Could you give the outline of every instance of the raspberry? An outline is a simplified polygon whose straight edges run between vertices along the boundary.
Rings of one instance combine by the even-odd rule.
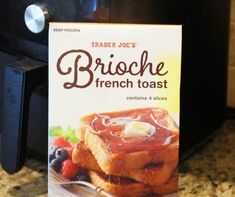
[[[72,162],[72,160],[68,159],[64,161],[63,160],[62,165],[61,172],[63,176],[69,179],[71,179],[77,176],[78,173],[80,169],[77,165]]]
[[[57,137],[53,140],[52,145],[54,147],[63,147],[61,148],[66,147],[71,147],[71,144],[67,141],[65,140],[63,136],[59,136],[61,137]]]

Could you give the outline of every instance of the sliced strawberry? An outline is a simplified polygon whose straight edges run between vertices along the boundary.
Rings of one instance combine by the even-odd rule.
[[[71,144],[67,141],[65,140],[63,136],[59,136],[61,137],[57,137],[53,140],[52,145],[54,147],[63,147],[61,148],[67,147],[71,147]]]
[[[72,160],[68,159],[62,162],[61,172],[63,176],[69,179],[71,179],[77,176],[77,175],[80,170],[80,169],[77,165],[72,162]]]

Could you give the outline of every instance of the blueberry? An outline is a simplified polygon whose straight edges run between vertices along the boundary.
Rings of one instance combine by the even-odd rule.
[[[66,160],[67,159],[68,159],[69,154],[68,156],[68,151],[62,148],[60,148],[56,150],[55,154],[55,158],[60,159],[62,161]]]
[[[56,158],[52,160],[49,166],[57,172],[59,172],[62,164],[62,161],[59,159]]]
[[[55,158],[55,152],[58,151],[56,150],[60,148],[58,147],[51,147],[49,151],[49,154],[53,155]]]
[[[50,164],[52,160],[56,158],[55,157],[53,154],[49,154],[49,162]]]
[[[81,181],[90,182],[91,181],[89,176],[87,172],[85,171],[83,171],[77,175],[74,179],[74,181]]]
[[[55,160],[55,154],[56,150],[60,147],[51,147],[49,151],[49,164],[54,158]]]

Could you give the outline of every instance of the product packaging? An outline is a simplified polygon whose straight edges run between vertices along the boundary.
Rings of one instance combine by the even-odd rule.
[[[51,23],[49,30],[49,163],[49,196],[79,196],[83,197],[94,196],[131,196],[135,197],[152,195],[177,197],[178,183],[179,141],[180,85],[181,57],[181,25],[155,25],[121,24],[69,23]],[[71,181],[78,181],[77,184],[61,185]]]

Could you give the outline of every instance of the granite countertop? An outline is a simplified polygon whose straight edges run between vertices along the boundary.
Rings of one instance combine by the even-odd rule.
[[[204,147],[181,166],[181,170],[179,184],[179,196],[188,197],[235,197],[235,120],[230,120],[225,123],[221,131]]]
[[[235,120],[229,120],[224,125],[221,131],[206,145],[199,151],[191,157],[183,164],[181,165],[179,185],[179,196],[186,197],[235,197]],[[13,196],[20,197],[47,197],[47,165],[31,159],[26,162],[25,167],[19,172],[14,175],[7,175],[0,167],[0,197],[9,197]]]
[[[3,171],[1,167],[0,168],[0,196],[3,197],[13,197],[11,196],[18,197],[46,197],[47,195],[47,165],[44,163],[42,163],[32,159],[26,161],[26,163],[22,170],[17,173],[13,175],[9,175]]]

